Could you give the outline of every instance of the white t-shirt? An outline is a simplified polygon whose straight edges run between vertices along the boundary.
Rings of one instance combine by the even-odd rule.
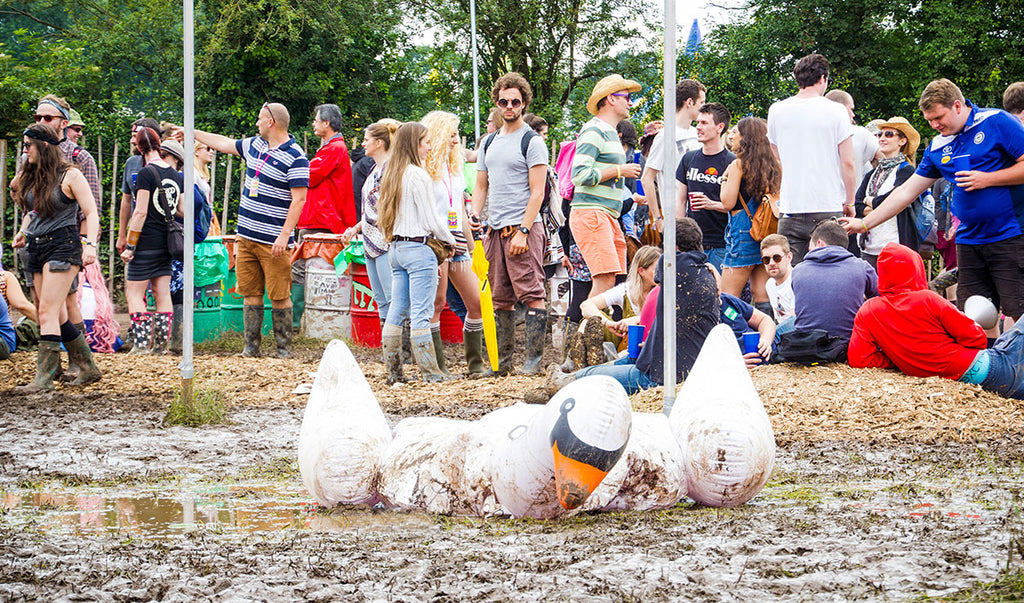
[[[660,130],[654,137],[646,160],[645,167],[657,170],[656,181],[659,192],[659,199],[663,196],[664,184],[664,156],[665,152],[664,137],[664,130]],[[681,159],[683,154],[692,150],[703,147],[697,139],[696,127],[691,127],[684,129],[676,124],[675,131],[676,144],[678,153],[677,160]],[[674,166],[669,175],[674,177],[676,165]],[[663,200],[659,205],[663,207]]]
[[[858,187],[862,181],[865,174],[869,173],[872,169],[871,161],[879,150],[878,139],[865,128],[861,126],[853,125],[852,139],[855,162],[855,183]]]
[[[766,286],[766,291],[773,310],[776,322],[780,322],[792,316],[795,316],[795,299],[792,287],[792,271],[783,282],[782,284],[778,284],[774,278],[767,279]]]
[[[801,98],[795,96],[772,104],[768,114],[768,139],[777,147],[782,167],[782,179],[780,195],[780,211],[785,214],[794,214],[824,212],[841,212],[846,198],[837,146],[852,135],[852,126],[846,107],[823,97]]]
[[[462,173],[453,174],[446,165],[439,180],[433,180],[433,193],[437,204],[438,214],[451,231],[462,231],[461,211],[458,204],[463,202],[463,192],[465,188],[465,181]]]

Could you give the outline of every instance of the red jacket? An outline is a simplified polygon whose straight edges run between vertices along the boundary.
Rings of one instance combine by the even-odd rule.
[[[928,290],[922,260],[919,254],[902,245],[889,242],[878,256],[878,284],[879,296],[866,301],[857,312],[848,351],[848,363],[854,367],[896,367],[908,375],[923,377],[936,375],[955,380],[962,376],[971,365],[980,350],[986,349],[986,333],[973,321],[936,293]]]
[[[332,233],[341,234],[349,227],[355,225],[357,220],[353,195],[351,165],[348,149],[342,137],[338,135],[318,150],[314,158],[309,163],[310,177],[306,200],[296,227],[302,229],[329,229]]]

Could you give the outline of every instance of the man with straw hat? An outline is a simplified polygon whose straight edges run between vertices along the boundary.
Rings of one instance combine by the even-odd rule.
[[[918,103],[923,115],[938,134],[926,149],[921,163],[907,182],[895,189],[883,203],[863,218],[848,218],[841,220],[848,232],[867,232],[882,224],[908,206],[941,177],[952,183],[952,211],[961,222],[955,233],[959,271],[958,300],[961,310],[968,297],[979,295],[991,299],[1004,314],[1016,320],[1024,313],[1024,127],[1018,119],[1003,110],[978,107],[965,99],[960,89],[947,78],[928,83]],[[998,336],[996,330],[989,330],[989,339]]]
[[[624,236],[618,224],[623,202],[624,178],[639,178],[640,164],[628,163],[616,131],[616,125],[622,120],[628,118],[632,102],[631,93],[640,91],[640,84],[615,73],[602,79],[596,84],[587,104],[587,109],[594,117],[584,125],[577,140],[572,169],[572,181],[575,187],[569,222],[573,236],[592,275],[592,296],[612,288],[617,274],[626,274],[626,246]]]

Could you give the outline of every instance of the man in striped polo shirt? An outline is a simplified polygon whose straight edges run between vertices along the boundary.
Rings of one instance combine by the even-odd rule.
[[[246,167],[239,210],[235,248],[236,258],[237,291],[244,297],[243,313],[245,344],[242,355],[248,357],[258,357],[261,335],[264,290],[271,301],[273,325],[278,357],[290,357],[292,325],[290,248],[294,246],[293,233],[305,202],[309,178],[309,162],[303,150],[288,132],[290,117],[285,105],[266,102],[261,109],[256,124],[260,136],[236,140],[221,135],[195,131],[195,139],[220,152],[243,156]]]
[[[616,276],[627,272],[625,237],[617,221],[621,212],[625,188],[624,178],[639,178],[640,164],[627,163],[615,126],[622,120],[628,118],[631,105],[631,93],[640,91],[640,84],[616,74],[604,78],[597,83],[587,104],[588,111],[595,116],[584,125],[577,140],[572,169],[572,181],[575,187],[569,222],[572,234],[592,275],[591,297],[614,287]]]

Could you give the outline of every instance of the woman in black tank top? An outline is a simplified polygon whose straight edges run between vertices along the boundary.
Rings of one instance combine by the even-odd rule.
[[[94,363],[85,337],[68,320],[65,302],[74,278],[82,267],[96,261],[99,223],[95,200],[84,176],[77,168],[65,161],[59,147],[58,133],[47,124],[39,123],[26,128],[23,135],[24,167],[11,183],[15,199],[25,214],[21,229],[12,243],[17,248],[28,246],[29,256],[27,267],[33,274],[33,288],[37,302],[40,330],[36,377],[31,384],[17,389],[20,394],[53,389],[53,379],[60,366],[60,346],[63,341],[70,357],[83,369],[73,384],[78,385],[98,380],[101,375]],[[84,213],[87,236],[82,240],[79,234],[78,211]]]

